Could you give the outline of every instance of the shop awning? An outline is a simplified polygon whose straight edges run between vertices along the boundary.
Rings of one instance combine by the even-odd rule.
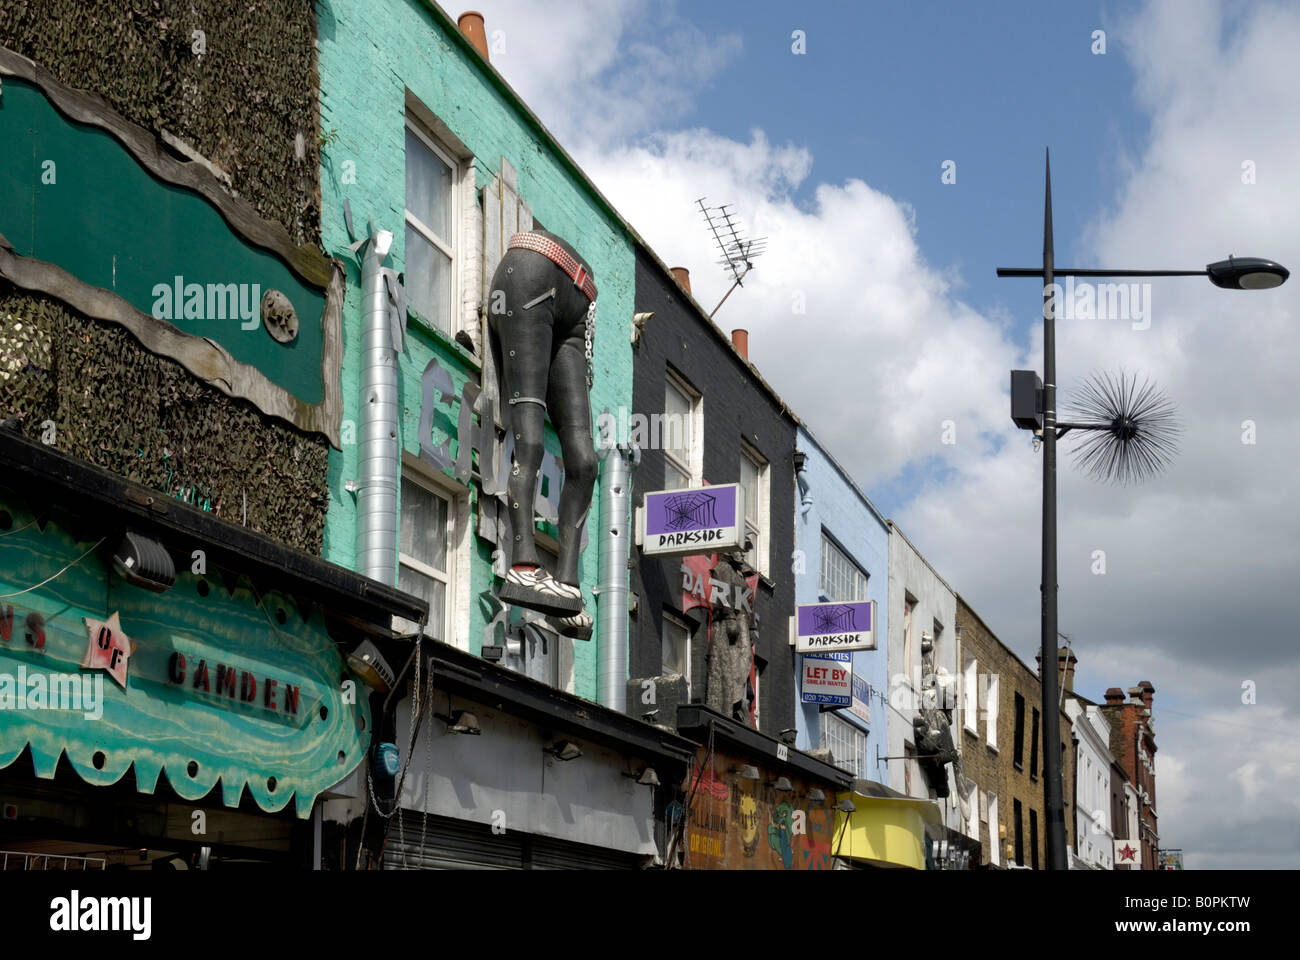
[[[836,798],[842,807],[847,799],[855,809],[851,812],[838,811],[834,833],[835,856],[876,866],[926,870],[927,824],[942,825],[942,816],[937,804],[932,800],[909,797],[873,781],[858,780],[851,791],[840,793]]]

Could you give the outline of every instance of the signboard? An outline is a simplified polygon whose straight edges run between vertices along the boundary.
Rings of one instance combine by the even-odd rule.
[[[866,680],[854,674],[852,678],[852,702],[850,706],[851,713],[866,723],[870,724],[870,686]]]
[[[802,702],[838,707],[850,706],[852,698],[852,654],[847,652],[818,653],[803,656]]]
[[[638,510],[638,541],[645,556],[679,556],[742,549],[745,537],[743,488],[737,483],[647,493],[644,506]]]
[[[321,432],[340,448],[342,268],[311,245],[296,246],[283,227],[263,219],[245,199],[230,194],[209,163],[172,158],[151,132],[120,117],[98,98],[62,85],[21,56],[0,46],[3,106],[0,123],[0,276],[25,290],[56,298],[79,312],[126,328],[145,349],[175,360],[196,377],[306,431]]]
[[[1114,844],[1114,854],[1113,861],[1116,868],[1127,865],[1140,870],[1142,861],[1140,848],[1138,844],[1126,839],[1115,839]]]
[[[844,651],[876,648],[875,630],[875,601],[845,603],[837,602],[798,605],[796,617],[796,652],[813,653],[831,650]]]

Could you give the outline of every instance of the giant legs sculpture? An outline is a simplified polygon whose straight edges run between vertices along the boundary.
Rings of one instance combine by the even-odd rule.
[[[553,626],[565,636],[589,639],[593,619],[585,612],[578,574],[582,527],[589,512],[598,465],[593,442],[589,401],[590,364],[596,290],[589,266],[566,241],[544,230],[513,235],[493,276],[488,305],[489,324],[501,358],[501,396],[514,440],[515,457],[508,483],[511,564],[497,595],[502,601],[546,613]],[[558,511],[559,553],[554,575],[542,566],[534,538],[534,506],[538,473],[544,453],[543,430],[548,412],[559,437],[565,472]]]

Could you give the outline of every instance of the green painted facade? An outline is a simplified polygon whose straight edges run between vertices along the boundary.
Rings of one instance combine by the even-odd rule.
[[[569,240],[591,264],[599,289],[592,413],[631,406],[633,356],[628,334],[633,312],[634,252],[627,229],[493,72],[464,41],[448,14],[423,0],[320,0],[317,5],[322,149],[322,238],[327,253],[345,260],[349,243],[342,201],[349,199],[357,234],[365,234],[367,221],[396,235],[388,265],[403,270],[405,209],[405,130],[408,91],[473,154],[472,173],[478,190],[489,184],[504,158],[517,172],[517,192],[547,229]],[[357,507],[345,484],[358,476],[358,435],[347,426],[359,423],[362,324],[359,266],[350,261],[343,317],[343,382],[345,435],[342,452],[331,451],[324,557],[355,570]],[[421,377],[431,357],[450,372],[458,392],[466,380],[479,381],[477,361],[466,350],[412,316],[400,361],[401,445],[405,454],[420,456]],[[486,624],[494,614],[491,544],[477,536],[476,511],[470,510],[470,605],[455,618],[455,636],[439,638],[479,654]],[[580,573],[589,614],[596,618],[600,502],[598,481],[588,522],[588,543]],[[574,642],[574,694],[595,700],[599,633],[589,642]],[[455,456],[455,407],[441,407],[428,442],[438,446],[449,439]],[[558,455],[558,443],[550,435],[547,450]],[[470,496],[477,499],[477,484],[472,482]]]

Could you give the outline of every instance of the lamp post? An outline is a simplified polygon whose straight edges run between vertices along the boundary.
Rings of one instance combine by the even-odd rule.
[[[1125,449],[1143,424],[1121,415],[1108,422],[1063,424],[1057,422],[1055,343],[1055,280],[1057,276],[1114,277],[1204,276],[1217,286],[1229,289],[1267,289],[1284,283],[1290,271],[1273,261],[1257,258],[1231,258],[1207,265],[1203,270],[1171,271],[1062,268],[1055,267],[1050,172],[1050,150],[1046,162],[1043,251],[1041,267],[997,268],[997,277],[1041,277],[1044,301],[1044,373],[1040,396],[1043,463],[1041,620],[1042,710],[1045,722],[1044,741],[1045,764],[1044,777],[1048,870],[1068,869],[1063,793],[1063,780],[1058,701],[1059,670],[1057,645],[1058,621],[1056,456],[1057,439],[1070,429],[1105,430]]]

